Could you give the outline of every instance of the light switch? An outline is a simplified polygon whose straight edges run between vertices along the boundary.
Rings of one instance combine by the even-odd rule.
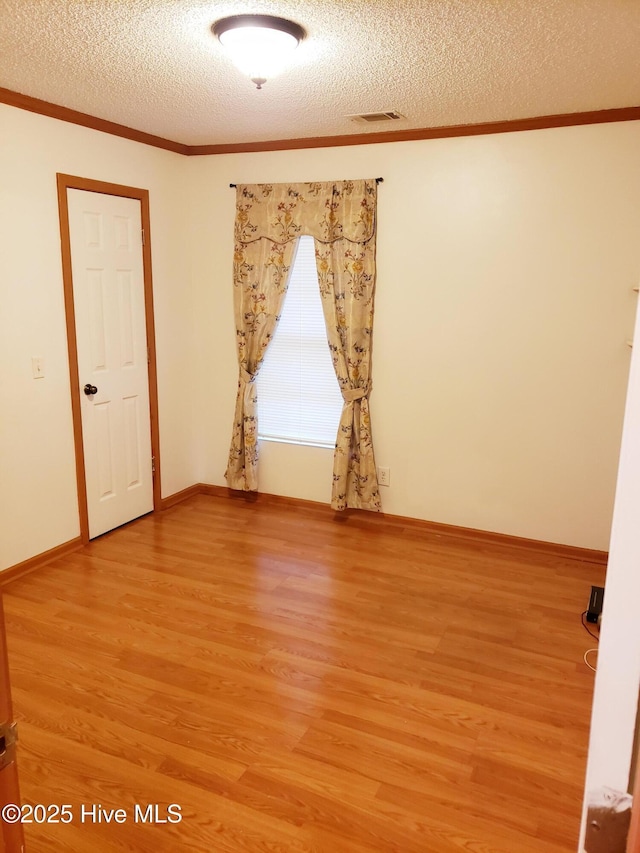
[[[40,357],[32,357],[32,370],[34,379],[44,378],[44,358]]]

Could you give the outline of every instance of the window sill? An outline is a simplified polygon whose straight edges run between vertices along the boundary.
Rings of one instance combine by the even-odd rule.
[[[263,441],[295,445],[314,447],[333,450],[335,449],[335,442],[330,443],[326,442],[308,440],[259,435],[258,437],[259,441]]]

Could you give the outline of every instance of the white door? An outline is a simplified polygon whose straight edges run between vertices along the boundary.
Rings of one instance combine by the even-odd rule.
[[[94,537],[153,510],[153,475],[150,420],[148,367],[143,268],[141,212],[140,200],[69,188],[68,198],[74,304],[81,403],[83,442],[90,538]]]

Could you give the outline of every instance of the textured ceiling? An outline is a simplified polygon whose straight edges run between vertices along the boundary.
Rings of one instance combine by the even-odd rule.
[[[265,0],[214,2],[210,0],[0,0],[0,86],[189,145],[230,143],[336,135],[487,122],[640,105],[640,0]],[[290,68],[259,91],[231,65],[209,28],[214,21],[227,15],[253,12],[283,15],[301,24],[308,33]],[[400,121],[368,125],[347,119],[350,114],[394,109],[406,117]]]

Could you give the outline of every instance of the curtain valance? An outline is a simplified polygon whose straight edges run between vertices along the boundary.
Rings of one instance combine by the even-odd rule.
[[[238,185],[236,194],[237,204],[235,231],[236,244],[246,245],[263,238],[279,244],[287,243],[303,235],[309,235],[321,243],[330,243],[342,239],[355,243],[366,243],[375,235],[376,181],[366,180],[280,184],[256,184]]]

